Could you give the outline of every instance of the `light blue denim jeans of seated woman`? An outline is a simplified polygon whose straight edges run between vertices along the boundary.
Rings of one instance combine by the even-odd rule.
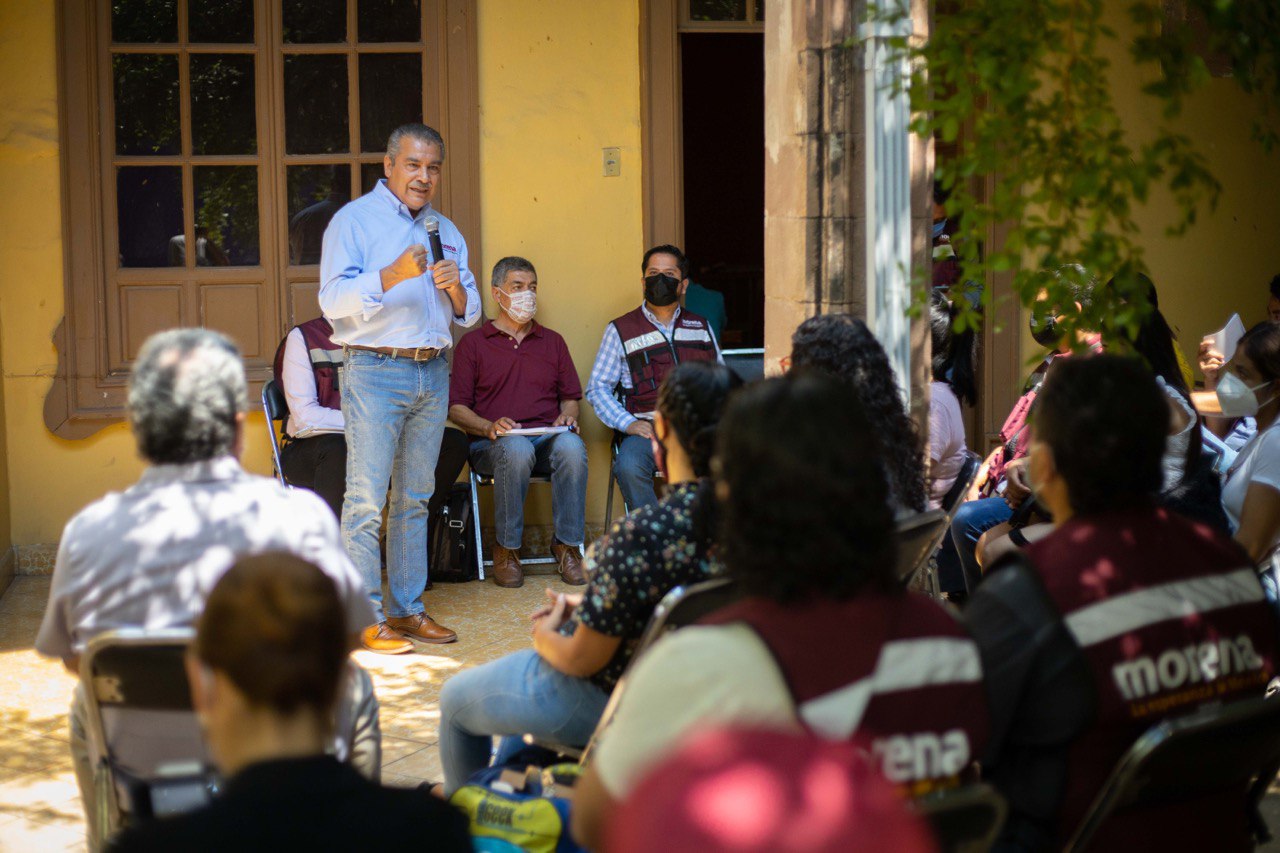
[[[573,747],[587,744],[609,698],[605,692],[586,679],[568,676],[553,668],[531,648],[498,659],[452,676],[444,685],[440,699],[439,743],[446,795],[450,795],[477,771],[489,766],[493,751],[491,736],[505,737],[496,754],[499,763],[514,754],[523,745],[519,738],[526,733]]]
[[[421,600],[428,579],[427,548],[428,502],[435,488],[434,476],[448,405],[449,368],[443,357],[421,362],[358,350],[348,350],[340,381],[347,447],[346,491],[341,524],[343,544],[363,579],[379,618],[412,616],[425,610]],[[390,492],[387,526],[387,580],[389,599],[383,608],[379,535],[389,488]]]

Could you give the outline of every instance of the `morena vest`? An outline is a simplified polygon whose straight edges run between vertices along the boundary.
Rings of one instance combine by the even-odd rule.
[[[344,361],[343,347],[332,342],[333,327],[325,317],[319,317],[296,326],[302,334],[315,377],[318,401],[321,406],[333,409],[341,409],[338,369]],[[282,373],[287,334],[278,347],[274,359],[274,379],[283,391]]]
[[[1089,666],[1095,703],[1092,723],[1069,745],[1066,757],[1066,790],[1058,830],[1064,839],[1083,817],[1117,760],[1144,731],[1164,718],[1188,714],[1202,705],[1261,696],[1274,672],[1278,623],[1246,554],[1229,538],[1163,509],[1138,509],[1094,518],[1070,519],[1055,534],[1029,546],[1026,553],[1049,597]],[[1233,846],[1227,839],[1244,825],[1236,816],[1238,797],[1222,802],[1196,803],[1194,822],[1183,826],[1184,806],[1165,807],[1155,816],[1149,810],[1109,822],[1097,849],[1132,849],[1130,844],[1151,837],[1152,827],[1162,827],[1181,849],[1201,849],[1191,839],[1197,827],[1213,827],[1223,850]],[[1204,818],[1217,809],[1224,809],[1221,821]]]
[[[806,604],[783,605],[755,597],[726,608],[705,620],[713,624],[744,623],[758,635],[774,658],[789,689],[800,721],[812,732],[828,739],[864,741],[887,779],[914,795],[955,784],[985,748],[990,726],[978,647],[952,616],[936,603],[917,594],[888,595],[867,593],[848,601],[817,601]]]
[[[632,415],[651,412],[656,408],[658,387],[676,364],[692,361],[714,361],[716,357],[714,340],[707,321],[695,313],[682,309],[676,318],[671,339],[644,315],[642,306],[612,321],[620,336],[631,379],[631,388],[625,392],[624,406]]]

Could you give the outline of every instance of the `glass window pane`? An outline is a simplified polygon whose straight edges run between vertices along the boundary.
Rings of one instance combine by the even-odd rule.
[[[419,42],[421,38],[421,23],[420,0],[358,0],[358,30],[360,42]]]
[[[337,43],[346,41],[347,0],[283,0],[284,43]]]
[[[251,43],[254,39],[254,19],[253,0],[188,0],[188,37],[190,42],[205,43]]]
[[[383,162],[361,164],[361,194],[370,192],[381,178],[385,178],[385,172]]]
[[[254,70],[254,56],[242,54],[193,54],[190,58],[192,145],[194,154],[252,154],[257,152]]]
[[[360,100],[360,134],[362,152],[384,152],[388,136],[397,127],[405,123],[422,121],[422,58],[420,54],[363,54],[359,58]]]
[[[689,0],[690,12],[690,19],[696,21],[745,21],[747,17],[746,12],[746,0]]]
[[[287,167],[290,264],[319,264],[323,234],[331,218],[350,198],[350,167],[345,164],[297,166]]]
[[[177,43],[177,0],[113,0],[111,5],[112,25],[112,37],[115,42],[128,43]]]
[[[259,261],[259,230],[257,168],[253,166],[194,167],[195,215],[195,231],[197,239],[196,265],[256,265]]]
[[[145,54],[113,55],[113,67],[116,152],[121,155],[179,154],[180,145],[178,100],[179,94],[178,59],[176,55]]]
[[[349,149],[348,126],[348,95],[347,60],[345,55],[293,55],[284,58],[286,153],[324,153],[345,152]]]
[[[121,267],[152,267],[181,266],[184,262],[184,249],[181,166],[124,167],[117,170],[117,217],[119,236],[119,262]]]
[[[755,0],[755,20],[758,22],[764,22],[764,10],[765,4],[764,0]]]

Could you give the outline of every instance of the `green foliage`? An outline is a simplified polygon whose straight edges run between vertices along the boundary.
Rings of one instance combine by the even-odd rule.
[[[1119,113],[1111,93],[1113,70],[1103,54],[1103,42],[1118,37],[1103,21],[1104,0],[957,0],[937,10],[928,42],[886,39],[889,50],[908,61],[911,73],[905,84],[913,112],[912,132],[950,142],[964,136],[956,156],[937,162],[936,180],[950,193],[945,210],[961,224],[953,243],[967,280],[986,281],[989,273],[1013,271],[1013,289],[1022,304],[1037,310],[1071,305],[1070,284],[1075,272],[1054,273],[1076,263],[1100,281],[1115,280],[1083,314],[1068,310],[1062,324],[1068,332],[1078,328],[1101,330],[1107,337],[1137,325],[1148,308],[1136,274],[1146,272],[1134,212],[1160,186],[1171,195],[1166,232],[1178,236],[1195,223],[1199,210],[1215,205],[1221,189],[1192,140],[1170,127],[1186,97],[1210,77],[1189,27],[1166,27],[1165,0],[1134,2],[1128,11],[1140,34],[1127,46],[1142,75],[1154,80],[1142,91],[1164,102],[1160,121],[1136,138]],[[1182,0],[1190,10],[1205,15],[1211,32],[1209,47],[1228,56],[1235,80],[1247,91],[1260,93],[1268,104],[1280,102],[1280,4],[1274,0]],[[909,13],[903,0],[885,0],[868,8],[871,22],[901,28]],[[1276,142],[1273,110],[1261,116],[1256,133],[1265,144]],[[1010,227],[1002,245],[983,245],[988,229],[998,223]],[[982,315],[957,300],[964,309],[956,325],[976,328]],[[978,198],[973,187],[997,175],[989,198]],[[982,303],[992,301],[987,287]]]

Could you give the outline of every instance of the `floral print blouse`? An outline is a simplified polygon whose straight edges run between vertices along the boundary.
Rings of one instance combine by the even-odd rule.
[[[591,578],[581,603],[563,629],[570,634],[579,622],[602,634],[623,639],[609,663],[589,679],[607,693],[611,691],[623,673],[648,622],[660,601],[672,588],[709,579],[721,573],[720,564],[696,547],[692,509],[700,484],[696,481],[674,485],[658,503],[638,509],[615,523],[609,533],[591,545],[585,555],[585,566]]]

